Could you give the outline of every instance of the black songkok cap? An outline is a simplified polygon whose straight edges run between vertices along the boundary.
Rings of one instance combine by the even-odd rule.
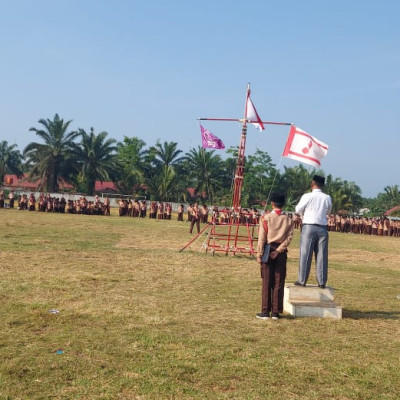
[[[271,193],[271,202],[273,202],[279,205],[284,205],[285,203],[285,195],[277,193],[273,193],[272,195]]]
[[[324,186],[325,182],[325,178],[323,176],[315,175],[313,177],[313,181],[317,183],[320,187]]]

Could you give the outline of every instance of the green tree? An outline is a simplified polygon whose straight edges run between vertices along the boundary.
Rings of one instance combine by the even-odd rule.
[[[366,207],[370,209],[372,215],[381,215],[392,208],[396,206],[400,205],[400,193],[398,184],[385,187],[383,192],[379,193],[376,198],[366,199],[364,201]],[[395,214],[391,214],[392,216]]]
[[[169,201],[178,197],[179,189],[179,178],[176,172],[176,168],[182,160],[178,156],[182,151],[177,148],[178,144],[175,142],[169,142],[165,141],[162,145],[158,140],[156,145],[151,147],[146,154],[143,166],[145,181],[149,192],[153,197],[163,201]]]
[[[157,165],[173,166],[177,164],[182,159],[178,157],[182,150],[177,149],[178,143],[174,142],[169,142],[165,141],[162,145],[158,140],[155,145],[152,149],[154,153],[155,157],[155,161]]]
[[[230,146],[226,151],[227,156],[222,162],[222,164],[218,174],[221,182],[221,185],[219,189],[216,193],[216,198],[219,204],[226,206],[231,206],[232,202],[234,183],[239,147]],[[246,199],[246,193],[243,198]],[[243,197],[243,190],[242,192],[242,199]],[[245,169],[246,167],[246,161],[245,163]],[[245,173],[246,175],[246,168]]]
[[[104,131],[96,135],[93,128],[90,128],[90,134],[83,129],[79,129],[79,134],[81,137],[81,142],[79,146],[75,148],[74,153],[79,172],[78,180],[84,192],[90,195],[94,195],[96,180],[105,181],[112,180],[117,174],[117,167],[115,139],[107,139],[108,133]]]
[[[257,204],[260,205],[267,199],[271,190],[277,190],[280,188],[274,187],[274,179],[277,175],[278,172],[272,162],[272,159],[267,152],[257,149],[254,155],[248,155],[245,166],[245,173],[244,177],[242,198],[247,200],[246,204],[249,206]],[[243,201],[242,200],[243,205],[246,205]]]
[[[15,174],[19,177],[21,177],[23,173],[22,166],[22,156],[19,150],[16,149],[17,145],[15,144],[9,146],[7,141],[0,141],[0,184],[4,183],[4,178],[6,174]]]
[[[144,148],[146,144],[144,141],[136,137],[129,138],[125,136],[122,143],[121,142],[117,144],[117,159],[120,166],[121,166],[117,185],[120,191],[126,194],[132,194],[132,192],[137,192],[145,181],[144,169],[145,159],[147,152]]]
[[[387,186],[384,188],[384,192],[386,195],[386,200],[388,204],[388,207],[391,208],[400,204],[400,195],[399,186],[397,185],[390,185],[392,186]]]
[[[41,119],[37,122],[42,125],[43,129],[38,129],[34,127],[29,129],[37,134],[45,143],[40,143],[32,142],[26,146],[23,153],[27,161],[27,165],[30,170],[30,179],[35,180],[40,179],[40,188],[45,189],[49,192],[55,192],[58,188],[58,182],[59,178],[68,178],[74,169],[73,159],[72,155],[77,146],[74,140],[80,133],[76,131],[67,132],[70,124],[72,120],[65,122],[57,113],[52,120],[48,119]]]
[[[333,178],[331,174],[326,177],[325,188],[325,192],[331,196],[332,200],[332,210],[335,214],[341,210],[344,210],[352,212],[357,212],[360,207],[361,209],[362,202],[361,191],[360,187],[353,182],[346,181],[339,178]]]
[[[196,149],[192,149],[184,156],[184,165],[191,183],[194,188],[196,193],[203,197],[203,200],[209,200],[212,204],[215,200],[215,195],[221,186],[220,174],[222,167],[221,159],[219,155],[216,155],[214,150],[208,151],[200,146]]]
[[[177,185],[176,174],[174,168],[170,165],[162,165],[162,172],[159,178],[157,190],[159,198],[164,201],[170,201],[174,199],[176,194]]]
[[[286,209],[294,209],[295,206],[299,201],[302,195],[310,190],[310,186],[313,175],[317,172],[315,169],[309,171],[301,164],[294,167],[284,167],[284,173],[277,180],[276,187],[278,187],[280,191],[286,194],[287,201],[286,202]]]

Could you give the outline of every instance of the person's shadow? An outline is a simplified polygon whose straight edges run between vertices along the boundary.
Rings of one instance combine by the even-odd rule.
[[[342,314],[342,318],[355,319],[383,319],[396,320],[400,320],[400,311],[378,311],[380,310],[372,311],[361,311],[357,310],[343,309]]]

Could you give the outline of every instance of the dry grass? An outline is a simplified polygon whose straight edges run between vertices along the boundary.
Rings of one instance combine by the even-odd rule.
[[[260,307],[260,287],[259,268],[253,260],[243,257],[212,256],[195,252],[177,252],[190,238],[188,224],[168,221],[43,214],[0,209],[0,399],[398,399],[400,390],[399,375],[400,300],[396,298],[400,291],[400,239],[331,234],[329,285],[338,288],[338,299],[344,310],[344,320],[285,318],[277,322],[260,321],[253,317]],[[288,282],[294,281],[297,272],[298,240],[297,233],[289,253]],[[48,313],[52,308],[60,310],[59,314]]]

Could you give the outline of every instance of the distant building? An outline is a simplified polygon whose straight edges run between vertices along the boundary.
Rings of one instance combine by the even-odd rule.
[[[32,181],[29,180],[29,174],[23,174],[23,176],[19,178],[17,175],[10,174],[6,174],[4,178],[3,186],[8,189],[16,191],[37,191],[40,187],[40,180]],[[72,191],[76,188],[74,186],[66,182],[61,178],[59,181],[59,186],[61,191]]]
[[[361,215],[368,214],[371,210],[368,208],[363,208],[359,210],[359,214]]]
[[[398,205],[388,210],[384,213],[384,216],[388,216],[397,211],[400,210],[400,205]]]
[[[18,178],[17,175],[10,174],[6,174],[4,178],[3,187],[4,187],[10,190],[18,191],[22,191],[33,192],[40,191],[40,180],[34,181],[29,181],[29,175],[25,173],[22,177]],[[102,193],[118,193],[118,189],[113,182],[107,182],[95,181],[95,192]],[[66,191],[71,192],[75,191],[75,186],[66,182],[61,178],[59,180],[59,187],[60,191]]]
[[[119,192],[117,187],[116,186],[113,182],[106,182],[96,181],[95,184],[95,192],[100,193],[117,193]]]

